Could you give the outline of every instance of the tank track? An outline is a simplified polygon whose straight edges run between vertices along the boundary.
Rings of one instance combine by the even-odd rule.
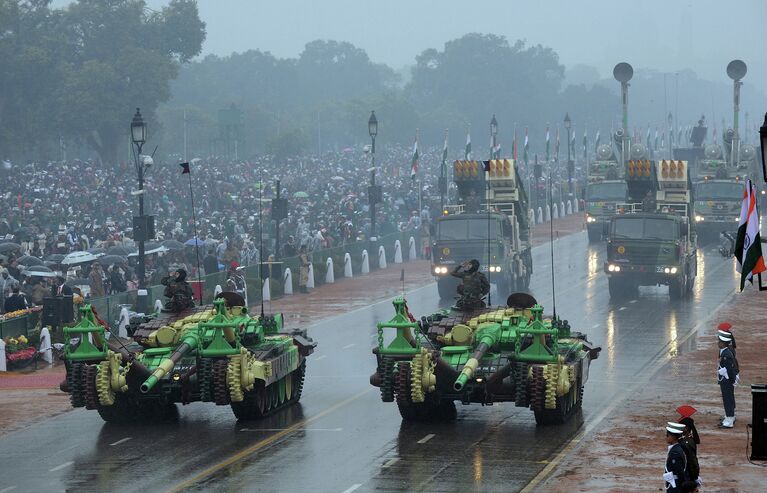
[[[409,362],[399,362],[398,369],[396,376],[396,400],[399,405],[408,405],[412,404],[410,396],[411,390],[411,370]]]
[[[78,362],[72,362],[66,375],[67,384],[70,395],[70,401],[73,407],[82,407],[86,405],[85,390],[83,384],[83,375],[82,377],[84,363]]]
[[[84,366],[82,373],[82,377],[83,381],[82,384],[85,391],[85,408],[89,410],[96,410],[100,405],[98,391],[96,385],[96,379],[98,371],[98,365],[89,364]]]
[[[544,368],[539,365],[534,365],[532,368],[532,376],[529,387],[530,391],[529,401],[531,409],[534,411],[541,411],[545,409],[546,393],[546,383],[544,379]]]
[[[383,355],[378,372],[381,377],[380,393],[382,402],[394,402],[395,386],[395,377],[393,376],[394,368],[394,360]]]
[[[198,371],[198,378],[201,401],[206,402],[213,402],[212,381],[212,370],[213,360],[209,358],[202,358],[199,360]]]
[[[452,420],[457,417],[457,412],[453,401],[428,401],[417,403],[412,402],[411,395],[412,388],[411,367],[410,362],[399,362],[397,373],[395,377],[396,383],[396,399],[399,411],[402,418],[407,421],[427,422],[431,421]]]
[[[528,367],[526,363],[522,362],[516,362],[513,369],[515,388],[515,407],[528,407],[530,404],[527,385],[527,371]]]
[[[301,397],[305,378],[306,360],[304,359],[296,370],[283,377],[283,379],[292,378],[292,394],[290,398],[286,398],[283,402],[279,403],[278,400],[280,380],[277,381],[266,387],[258,387],[252,391],[245,393],[243,402],[231,402],[233,412],[238,420],[253,420],[268,416],[281,410],[299,401]]]
[[[230,402],[229,388],[227,382],[228,359],[224,358],[216,359],[212,366],[212,381],[213,399],[216,405],[228,405]]]

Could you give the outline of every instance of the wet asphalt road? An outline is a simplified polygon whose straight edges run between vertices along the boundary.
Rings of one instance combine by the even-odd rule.
[[[693,331],[704,323],[735,288],[734,261],[721,258],[711,246],[699,249],[699,273],[692,299],[672,305],[665,287],[641,288],[638,298],[611,304],[602,267],[605,245],[588,246],[585,232],[555,241],[557,312],[604,350],[592,365],[585,393],[582,416],[560,427],[536,427],[532,412],[509,404],[490,406],[458,406],[458,419],[452,423],[403,424],[394,403],[380,403],[378,391],[367,383],[376,361],[370,352],[375,336],[374,323],[392,317],[393,311],[388,301],[332,318],[310,328],[310,335],[320,344],[309,360],[304,394],[300,404],[256,423],[237,423],[228,407],[197,403],[179,408],[179,420],[159,425],[122,427],[103,424],[96,412],[79,409],[0,438],[0,493],[31,491],[319,491],[323,492],[382,491],[521,491],[580,433],[592,431],[607,412],[669,358],[695,344]],[[549,245],[534,248],[535,271],[531,291],[551,313]],[[408,304],[416,317],[440,307],[435,284],[407,294]],[[673,377],[673,364],[656,377]]]

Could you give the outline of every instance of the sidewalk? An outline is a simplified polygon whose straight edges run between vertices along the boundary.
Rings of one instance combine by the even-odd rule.
[[[666,453],[664,423],[678,419],[675,408],[688,403],[698,410],[694,417],[701,440],[698,450],[703,492],[767,492],[767,469],[748,463],[746,425],[751,422],[752,402],[750,383],[767,383],[767,371],[763,346],[767,331],[767,293],[761,293],[752,286],[742,293],[733,295],[730,303],[712,318],[712,322],[691,338],[692,351],[678,355],[662,367],[649,384],[617,408],[598,426],[598,430],[583,438],[555,470],[554,475],[538,491],[557,492],[611,492],[663,490],[662,476]],[[717,428],[723,412],[721,396],[715,375],[718,359],[716,327],[723,320],[733,324],[742,383],[736,389],[737,419],[735,428],[728,430]],[[662,374],[672,378],[658,378]]]

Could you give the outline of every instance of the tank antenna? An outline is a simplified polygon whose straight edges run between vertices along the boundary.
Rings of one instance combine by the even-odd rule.
[[[259,196],[259,267],[259,286],[261,287],[260,300],[260,310],[261,322],[265,319],[263,292],[263,278],[262,271],[264,263],[263,260],[264,255],[263,244],[263,229],[264,225],[262,208],[263,190],[264,185],[263,178],[263,167],[260,171]]]
[[[491,241],[490,238],[491,233],[490,198],[490,190],[489,173],[490,161],[486,161],[487,165],[485,168],[486,192],[487,225],[487,261],[486,265],[489,277],[490,274]],[[491,295],[491,289],[488,292],[488,307],[492,306]]]
[[[550,218],[550,248],[551,268],[552,270],[551,275],[553,310],[553,317],[555,321],[557,319],[556,310],[556,292],[555,288],[554,259],[554,248],[553,243],[554,239],[553,230],[553,218],[551,213],[553,212],[553,198],[552,175],[551,165],[550,164],[549,175],[549,201],[550,213],[549,211]]]

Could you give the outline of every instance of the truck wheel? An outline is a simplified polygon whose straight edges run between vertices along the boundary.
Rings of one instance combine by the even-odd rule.
[[[669,284],[669,295],[671,300],[678,300],[684,297],[685,291],[686,290],[685,283],[683,283],[681,279],[676,278],[671,280]]]
[[[457,284],[450,279],[446,278],[444,279],[439,279],[437,282],[438,291],[440,299],[454,299],[457,295]]]
[[[619,279],[612,277],[608,278],[609,293],[611,298],[616,300],[625,298],[627,290],[625,288],[622,284]]]
[[[695,277],[690,277],[692,278],[688,278],[687,285],[686,283],[687,289],[686,291],[688,296],[691,296],[693,291],[695,279]]]

